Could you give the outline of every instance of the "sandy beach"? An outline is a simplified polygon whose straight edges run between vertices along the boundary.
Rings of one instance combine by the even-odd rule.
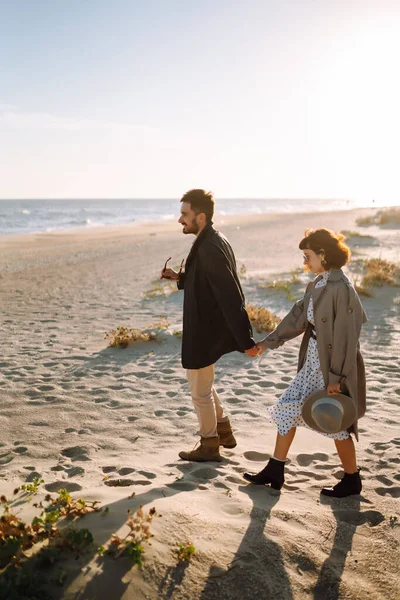
[[[268,419],[266,408],[274,403],[296,374],[299,339],[254,360],[235,352],[222,358],[216,366],[217,389],[230,416],[239,445],[233,450],[222,450],[222,463],[186,463],[178,458],[178,451],[192,448],[197,440],[197,424],[180,358],[180,337],[183,294],[158,276],[167,258],[175,268],[188,255],[194,236],[184,236],[176,220],[60,233],[0,236],[1,344],[0,369],[0,493],[11,499],[15,487],[43,478],[35,503],[64,487],[75,497],[98,501],[110,511],[84,516],[84,525],[94,534],[94,550],[65,563],[66,576],[62,586],[51,587],[52,597],[67,600],[167,599],[180,600],[337,600],[394,600],[400,597],[398,574],[399,511],[400,287],[375,288],[371,297],[361,298],[369,319],[362,332],[361,345],[367,369],[367,414],[360,422],[360,439],[357,448],[364,488],[361,496],[338,500],[321,500],[318,490],[341,476],[340,463],[332,441],[309,430],[299,430],[289,456],[286,482],[281,493],[248,485],[240,475],[246,470],[259,471],[273,450],[275,427]],[[315,214],[230,216],[217,219],[215,224],[228,238],[234,248],[247,302],[268,308],[282,318],[304,289],[308,276],[302,272],[302,254],[297,245],[307,227],[327,227],[336,231],[355,231],[370,237],[349,237],[354,259],[347,271],[353,279],[362,258],[378,257],[400,263],[400,229],[356,226],[356,218],[374,213],[371,208]],[[151,524],[152,540],[143,543],[143,566],[133,566],[127,558],[100,560],[95,548],[107,545],[112,534],[126,535],[127,510],[135,511],[142,505],[146,511],[154,506],[158,514]],[[156,330],[158,341],[132,343],[126,348],[109,348],[104,334],[119,326]],[[197,550],[190,562],[178,563],[176,548],[189,540]],[[13,510],[29,520],[35,512],[32,502],[21,502]],[[275,280],[292,282],[289,293],[264,286]]]

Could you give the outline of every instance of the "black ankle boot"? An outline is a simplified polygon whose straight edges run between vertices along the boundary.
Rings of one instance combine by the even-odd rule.
[[[282,488],[284,481],[284,468],[285,462],[281,461],[271,458],[266,466],[263,470],[256,474],[244,473],[243,476],[246,480],[256,485],[263,485],[270,484],[271,488],[278,490]]]
[[[345,473],[343,477],[335,486],[328,488],[323,488],[320,493],[325,496],[339,498],[343,498],[352,495],[360,494],[362,489],[362,483],[359,472],[359,468],[355,473],[351,474]]]

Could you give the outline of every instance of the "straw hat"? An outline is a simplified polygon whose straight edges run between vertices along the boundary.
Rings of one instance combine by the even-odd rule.
[[[302,416],[307,425],[318,432],[327,433],[331,434],[346,430],[357,420],[357,407],[354,399],[343,394],[328,395],[326,389],[312,394],[305,399],[302,409]]]

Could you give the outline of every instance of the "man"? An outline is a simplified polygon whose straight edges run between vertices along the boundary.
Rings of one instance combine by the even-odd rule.
[[[214,364],[222,355],[236,350],[244,352],[251,357],[257,356],[259,351],[252,337],[252,329],[245,307],[244,295],[237,274],[235,257],[228,240],[213,227],[214,200],[212,194],[200,189],[192,189],[181,198],[181,215],[178,222],[183,226],[183,234],[194,234],[196,239],[187,259],[184,274],[165,267],[160,276],[169,280],[176,281],[179,289],[184,289],[182,356],[182,365],[186,369],[194,406],[198,417],[201,438],[199,447],[189,452],[180,451],[179,455],[183,460],[198,461],[221,461],[219,446],[234,448],[236,444],[228,417],[224,415],[224,410],[214,387]]]

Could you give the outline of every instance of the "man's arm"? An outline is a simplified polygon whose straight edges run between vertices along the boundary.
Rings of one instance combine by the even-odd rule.
[[[199,253],[201,264],[216,300],[221,310],[229,328],[234,336],[240,348],[245,351],[255,348],[255,343],[252,337],[252,331],[250,322],[244,304],[244,300],[239,286],[230,267],[229,261],[222,249],[213,245],[199,248]],[[252,352],[248,354],[252,357]]]

